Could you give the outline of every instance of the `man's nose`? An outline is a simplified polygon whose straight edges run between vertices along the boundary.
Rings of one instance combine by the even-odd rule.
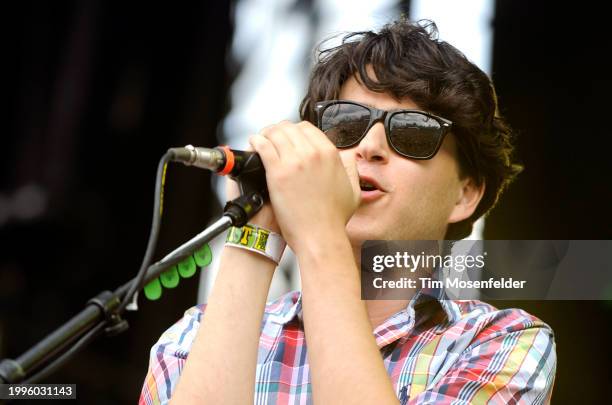
[[[387,162],[390,154],[390,149],[388,144],[384,126],[382,122],[377,122],[370,128],[365,136],[356,147],[357,157],[369,161]]]

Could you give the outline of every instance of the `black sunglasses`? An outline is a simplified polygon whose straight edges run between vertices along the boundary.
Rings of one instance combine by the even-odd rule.
[[[341,100],[329,100],[315,103],[315,108],[318,126],[338,148],[349,148],[359,143],[375,123],[383,121],[389,145],[400,155],[414,159],[430,159],[437,153],[446,134],[452,126],[452,122],[448,120],[429,113],[417,110],[401,109],[385,111],[351,101]]]

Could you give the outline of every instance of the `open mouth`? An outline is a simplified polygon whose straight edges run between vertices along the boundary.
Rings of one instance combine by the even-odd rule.
[[[387,191],[374,179],[368,176],[359,176],[361,192],[365,193],[373,198],[376,196],[380,196]]]
[[[374,184],[369,181],[364,179],[360,179],[360,187],[362,191],[371,191],[378,190],[378,187]]]

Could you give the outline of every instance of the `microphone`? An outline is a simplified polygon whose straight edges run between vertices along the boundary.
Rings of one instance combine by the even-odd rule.
[[[180,162],[188,166],[193,166],[212,171],[219,175],[229,175],[230,178],[237,181],[242,194],[246,194],[250,192],[258,192],[266,199],[268,193],[264,166],[259,155],[255,152],[236,150],[231,149],[227,146],[220,146],[213,148],[194,147],[191,144],[181,148],[172,148],[168,149],[172,161]]]
[[[171,148],[167,151],[172,154],[172,160],[176,162],[180,162],[188,166],[193,166],[212,171],[219,175],[230,175],[231,178],[238,177],[246,171],[251,172],[260,170],[265,173],[263,165],[259,156],[256,152],[233,150],[226,146],[220,146],[213,148],[194,147],[191,144],[181,148]]]

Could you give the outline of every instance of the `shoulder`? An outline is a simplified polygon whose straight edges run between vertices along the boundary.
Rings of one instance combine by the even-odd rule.
[[[416,403],[423,401],[429,403],[509,403],[545,403],[550,401],[556,370],[556,357],[553,331],[546,323],[525,311],[517,308],[500,309],[481,301],[472,300],[460,301],[454,300],[441,303],[447,310],[449,321],[434,330],[432,346],[436,348],[433,355],[426,353],[418,359],[427,366],[430,377],[425,383],[417,384],[414,380],[409,387],[410,400]]]
[[[462,342],[459,346],[461,357],[466,357],[479,363],[504,360],[504,367],[519,372],[528,378],[535,374],[540,374],[549,378],[553,378],[556,370],[556,347],[554,333],[551,327],[539,318],[519,308],[498,309],[492,305],[476,300],[467,301],[453,301],[457,306],[461,315],[459,320],[450,327],[447,332],[454,335],[459,335]]]
[[[482,340],[494,338],[505,334],[533,329],[540,330],[552,340],[555,338],[551,327],[539,318],[519,308],[513,308],[499,309],[492,305],[478,300],[458,300],[453,302],[457,307],[460,314],[460,318],[457,323],[458,327],[474,329],[477,331],[474,343],[477,343]]]

